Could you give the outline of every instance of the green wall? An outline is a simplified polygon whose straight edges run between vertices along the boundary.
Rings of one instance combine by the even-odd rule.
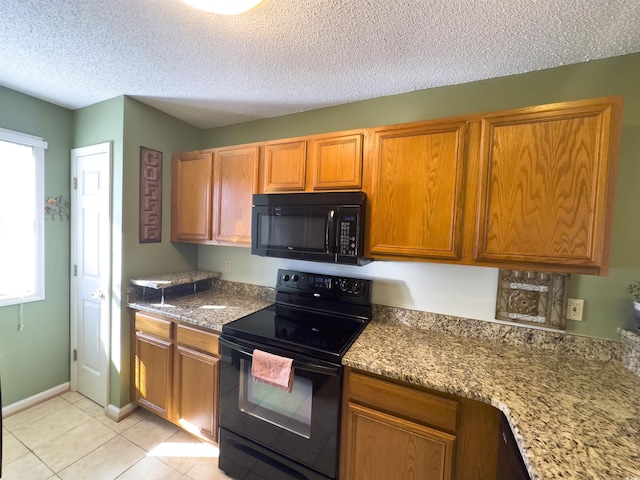
[[[124,100],[124,138],[122,200],[122,261],[121,270],[123,307],[121,314],[121,321],[117,325],[122,328],[118,335],[112,337],[121,339],[119,386],[114,385],[116,371],[112,372],[112,377],[110,401],[113,405],[121,406],[129,403],[130,331],[129,311],[126,307],[126,289],[131,278],[155,274],[175,272],[195,269],[197,264],[197,245],[170,243],[171,207],[171,153],[193,150],[199,143],[203,131],[126,96]],[[162,180],[162,226],[161,243],[139,243],[139,153],[142,146],[163,152]]]
[[[204,131],[201,147],[214,147],[349,129],[493,111],[502,109],[612,95],[624,95],[623,124],[613,228],[611,265],[609,276],[572,275],[569,297],[585,299],[584,322],[568,322],[567,332],[600,338],[619,339],[618,329],[633,326],[632,299],[623,291],[631,280],[640,279],[640,223],[634,218],[638,211],[637,186],[640,176],[640,53],[535,72],[385,97],[307,112],[213,129]],[[199,265],[211,268],[221,268],[224,253],[214,247],[199,247]],[[406,268],[415,276],[416,266],[401,262],[388,262],[395,274]],[[246,263],[253,261],[249,255],[235,255],[240,272],[252,271]],[[453,283],[460,270],[451,266],[448,272],[437,272]],[[393,298],[383,297],[385,304],[395,304]],[[464,295],[451,302],[465,302]],[[489,271],[487,279],[494,278]]]
[[[2,405],[8,405],[69,381],[69,221],[49,218],[45,219],[45,266],[46,270],[45,287],[45,300],[27,303],[23,307],[24,330],[18,331],[18,306],[0,307],[0,376],[2,380]],[[0,86],[0,127],[45,138],[49,144],[45,156],[45,198],[62,196],[69,200],[69,152],[72,140],[72,113],[68,110]]]

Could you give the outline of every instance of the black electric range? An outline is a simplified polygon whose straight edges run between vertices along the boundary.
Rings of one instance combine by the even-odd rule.
[[[339,449],[343,368],[341,364],[342,357],[371,319],[371,280],[287,270],[278,270],[275,304],[223,326],[220,338],[221,361],[220,366],[219,468],[232,478],[239,480],[332,480],[337,478]],[[251,364],[258,351],[292,359],[292,388],[289,392],[255,380]]]
[[[223,335],[258,342],[265,345],[302,354],[327,361],[338,363],[371,318],[371,281],[369,280],[284,270],[279,270],[276,291],[276,303],[268,307],[224,325],[222,329]]]

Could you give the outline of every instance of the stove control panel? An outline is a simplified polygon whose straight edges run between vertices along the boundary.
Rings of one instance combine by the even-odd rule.
[[[371,281],[366,279],[353,278],[341,276],[337,276],[322,274],[317,274],[280,269],[278,275],[277,291],[281,292],[305,294],[305,293],[314,294],[320,296],[329,294],[331,297],[344,298],[362,297],[366,301],[370,302],[371,290]]]

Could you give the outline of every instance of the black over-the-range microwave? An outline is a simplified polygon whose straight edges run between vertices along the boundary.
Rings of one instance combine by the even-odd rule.
[[[325,192],[319,193],[265,194],[254,194],[252,212],[252,254],[262,256],[357,265],[362,265],[371,261],[364,258],[364,226],[366,210],[366,195],[362,192]]]

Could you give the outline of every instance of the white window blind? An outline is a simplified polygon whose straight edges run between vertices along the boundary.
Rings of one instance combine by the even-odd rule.
[[[0,306],[22,303],[44,299],[44,151],[47,147],[47,142],[40,138],[0,128]]]

